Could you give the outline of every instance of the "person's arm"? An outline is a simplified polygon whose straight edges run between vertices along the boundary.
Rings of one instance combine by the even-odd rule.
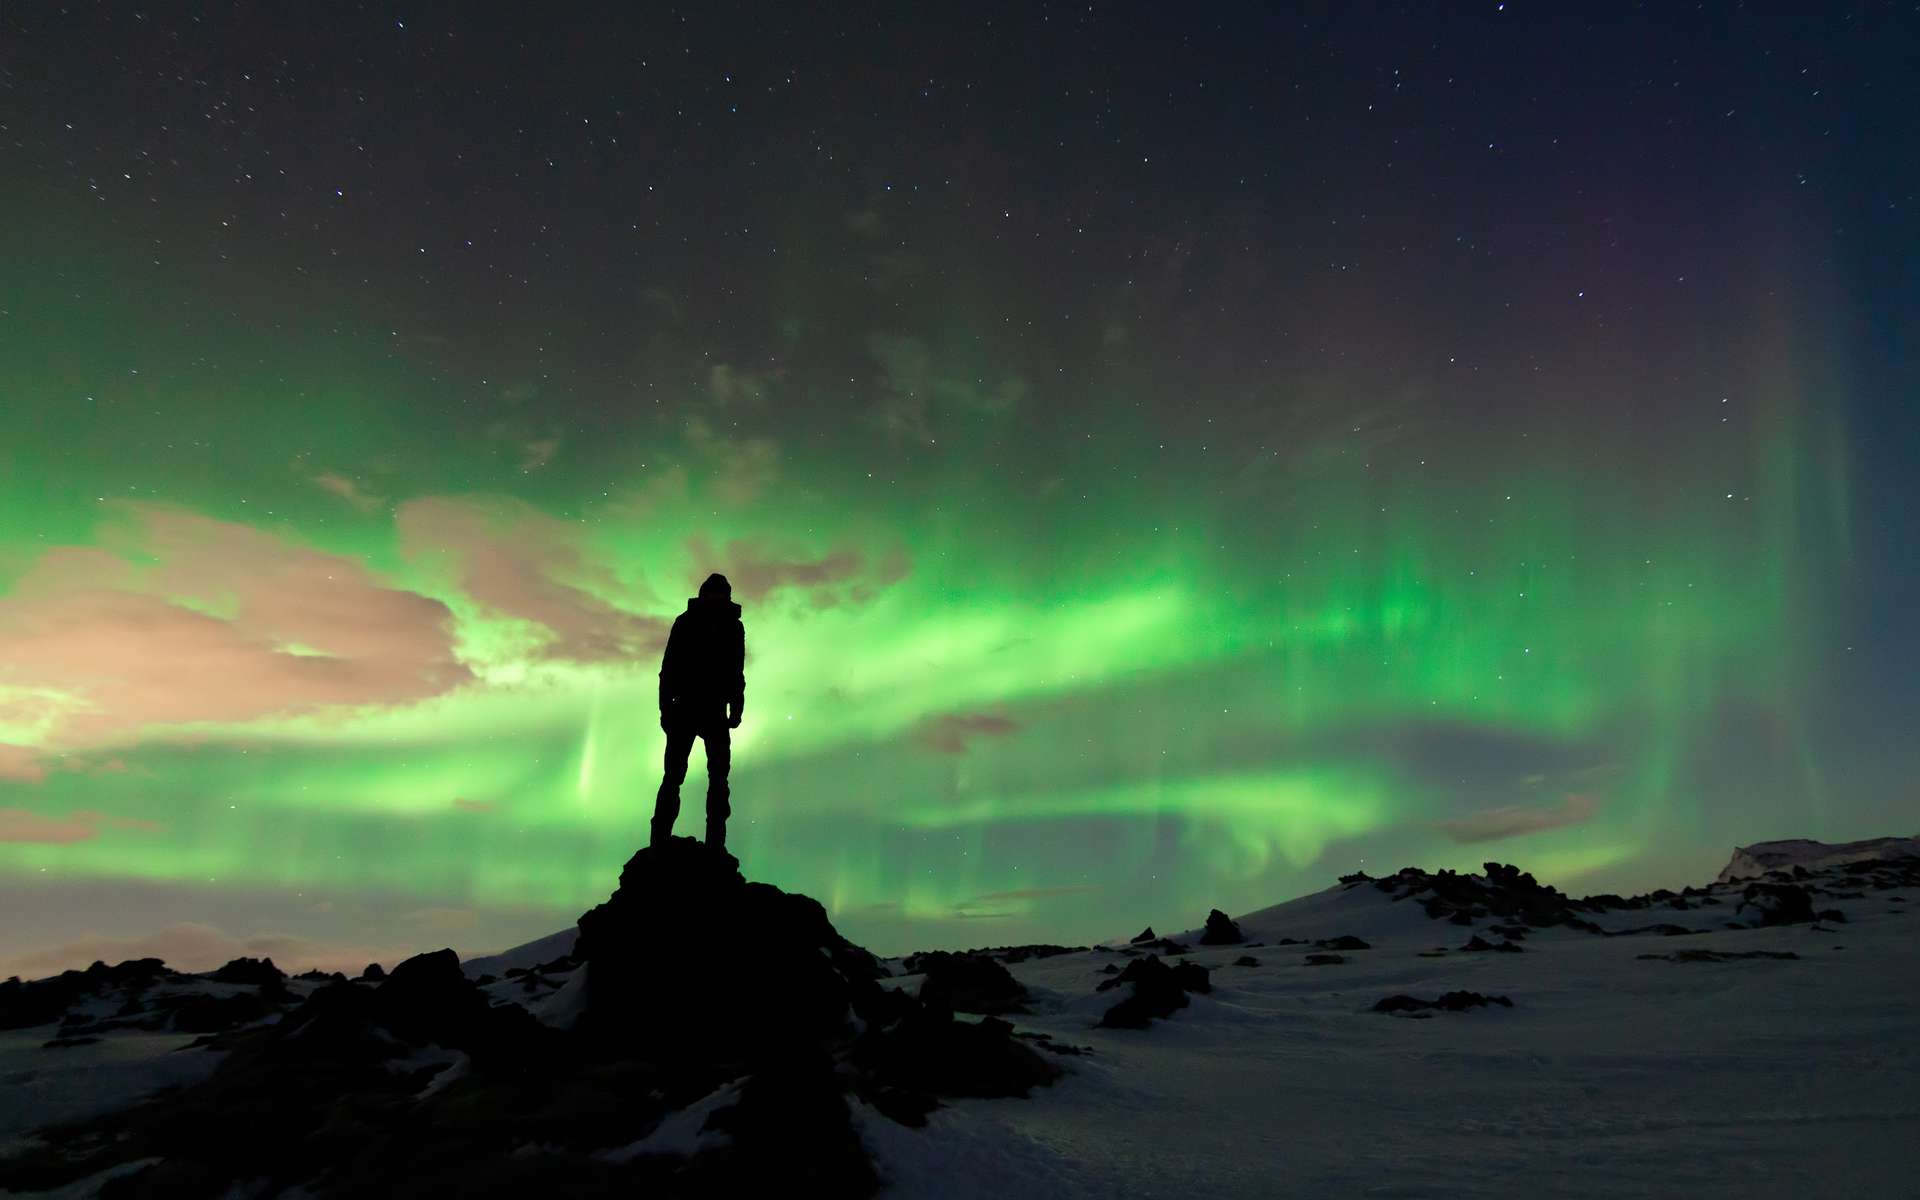
[[[730,703],[731,707],[729,728],[737,728],[741,720],[744,703],[744,624],[736,622],[734,627],[735,637],[734,645],[730,647],[731,689]]]
[[[675,643],[680,623],[676,620],[670,631],[669,638],[663,654],[659,675],[658,701],[662,728],[666,728],[668,707],[673,697],[673,690],[678,682],[679,666]]]

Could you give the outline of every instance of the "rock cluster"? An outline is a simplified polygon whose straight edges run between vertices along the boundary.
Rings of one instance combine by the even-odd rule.
[[[575,951],[486,988],[465,976],[453,950],[426,953],[352,981],[330,977],[303,998],[292,994],[278,1017],[216,1035],[225,1057],[206,1080],[135,1108],[43,1131],[38,1147],[0,1164],[0,1190],[45,1191],[118,1166],[117,1197],[293,1193],[329,1197],[403,1194],[520,1197],[528,1195],[871,1195],[880,1184],[852,1123],[849,1090],[897,1119],[921,1123],[943,1096],[1018,1096],[1057,1077],[1061,1068],[1003,1020],[955,1020],[951,1001],[1001,963],[954,955],[928,975],[947,977],[948,1003],[883,987],[877,959],[839,936],[816,901],[742,878],[733,859],[685,838],[633,856],[611,898],[582,917]],[[43,1019],[82,991],[182,979],[151,960],[69,973],[73,978],[0,986],[0,1015]],[[700,1153],[632,1150],[666,1116],[704,1100],[709,1109]],[[507,995],[527,992],[546,1002],[561,984],[579,1001],[569,1028],[549,1027]],[[257,1005],[281,980],[249,986],[220,983],[208,1003]],[[248,961],[222,968],[232,976],[267,979],[267,964]]]
[[[1000,961],[982,955],[967,953],[926,952],[912,957],[909,961],[925,976],[918,994],[923,1003],[953,1012],[980,1014],[1027,1013],[1028,994],[1025,987],[1017,982]]]
[[[1510,864],[1484,863],[1484,876],[1464,875],[1447,869],[1431,873],[1411,866],[1381,879],[1355,879],[1351,887],[1365,880],[1398,900],[1418,899],[1429,917],[1468,926],[1478,919],[1490,918],[1531,927],[1565,925],[1600,933],[1600,927],[1580,915],[1582,906],[1554,888],[1540,883],[1533,876]]]
[[[1118,975],[1099,983],[1097,990],[1104,991],[1131,984],[1132,993],[1108,1009],[1099,1022],[1102,1027],[1144,1029],[1156,1018],[1166,1018],[1189,1004],[1188,993],[1207,993],[1212,991],[1208,968],[1184,961],[1171,966],[1157,955],[1133,959]]]
[[[1212,909],[1207,916],[1203,933],[1199,940],[1201,945],[1233,945],[1242,943],[1245,939],[1241,929],[1220,909]]]
[[[1432,1011],[1446,1011],[1459,1012],[1474,1008],[1495,1005],[1512,1008],[1512,1001],[1506,996],[1489,996],[1469,991],[1450,991],[1433,1000],[1426,1000],[1402,994],[1393,995],[1376,1002],[1371,1011],[1389,1014],[1402,1014],[1418,1017],[1429,1016]]]

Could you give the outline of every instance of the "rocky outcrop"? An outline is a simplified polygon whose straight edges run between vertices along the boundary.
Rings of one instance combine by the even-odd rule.
[[[1506,996],[1491,996],[1469,991],[1450,991],[1433,1000],[1426,1000],[1403,994],[1386,997],[1375,1003],[1371,1011],[1388,1014],[1401,1014],[1419,1017],[1429,1016],[1432,1011],[1462,1012],[1472,1008],[1492,1006],[1512,1007],[1512,1001]]]
[[[1920,836],[1912,837],[1886,837],[1831,844],[1809,839],[1791,839],[1763,842],[1736,848],[1716,879],[1723,883],[1764,878],[1774,871],[1791,872],[1795,866],[1810,871],[1868,861],[1888,862],[1906,860],[1920,864]]]
[[[1234,945],[1242,943],[1245,939],[1238,925],[1219,909],[1212,909],[1207,916],[1203,933],[1199,940],[1201,945]]]
[[[573,957],[586,965],[585,1004],[577,1028],[582,1034],[650,1055],[711,1060],[717,1057],[751,1058],[761,1051],[845,1035],[856,1009],[876,1004],[881,967],[872,955],[839,936],[818,901],[741,877],[735,857],[691,838],[677,837],[633,855],[608,901],[581,915]]]
[[[1098,1024],[1103,1027],[1144,1029],[1156,1018],[1165,1019],[1189,1004],[1188,993],[1206,993],[1212,990],[1207,968],[1188,962],[1181,962],[1170,967],[1165,960],[1155,955],[1132,960],[1121,973],[1098,984],[1097,991],[1105,991],[1131,984],[1132,993],[1114,1005],[1105,1013]]]
[[[953,1005],[1007,1000],[1018,987],[997,960],[952,954],[928,966],[932,998],[881,987],[879,962],[836,932],[818,902],[740,877],[736,860],[685,838],[633,856],[610,900],[583,915],[573,952],[522,970],[512,983],[545,1001],[558,983],[579,992],[578,1022],[565,1029],[544,1025],[525,1007],[469,978],[451,949],[424,954],[353,981],[331,977],[300,999],[282,980],[156,999],[138,1019],[206,1027],[225,1056],[206,1080],[131,1109],[44,1131],[35,1147],[0,1163],[0,1191],[47,1191],[116,1167],[115,1195],[138,1197],[238,1194],[367,1195],[871,1195],[880,1183],[852,1124],[849,1089],[896,1119],[920,1124],[945,1096],[1020,1096],[1060,1075],[1054,1059],[1080,1047],[1041,1052],[1003,1020],[956,1020]],[[69,973],[74,979],[0,986],[0,1013],[38,1017],[91,990],[175,976],[153,961]],[[643,1140],[668,1117],[695,1104],[711,1105],[697,1153],[673,1145],[649,1153]],[[58,1045],[85,1045],[86,1030],[62,1027]],[[267,979],[263,964],[241,965],[232,972]],[[273,1009],[268,993],[288,995],[289,1006]]]
[[[1483,876],[1463,875],[1447,869],[1431,873],[1410,866],[1392,875],[1371,881],[1374,886],[1400,900],[1416,899],[1429,917],[1467,926],[1486,918],[1532,927],[1563,925],[1598,933],[1601,927],[1579,914],[1583,911],[1593,911],[1510,864],[1486,862]]]
[[[1017,982],[1000,961],[980,955],[937,952],[928,952],[916,956],[910,961],[925,975],[918,994],[923,1003],[951,1011],[978,1014],[1026,1013],[1029,998],[1026,988]]]

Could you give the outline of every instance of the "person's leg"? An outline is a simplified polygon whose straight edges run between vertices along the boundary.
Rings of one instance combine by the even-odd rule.
[[[670,835],[680,809],[680,787],[684,781],[695,731],[689,728],[672,728],[667,731],[663,768],[663,778],[657,793],[655,810],[652,818],[650,845],[662,845]]]
[[[725,843],[725,825],[730,814],[728,776],[730,765],[730,729],[722,722],[717,722],[704,731],[708,773],[706,823],[706,843],[712,847],[723,848]]]

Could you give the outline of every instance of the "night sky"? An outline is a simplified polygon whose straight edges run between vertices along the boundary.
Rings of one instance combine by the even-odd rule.
[[[1738,842],[1916,833],[1915,455],[1920,451],[1920,11],[1876,4],[1292,6],[646,6],[50,5],[0,7],[0,976],[153,952],[188,968],[264,951],[288,967],[351,965],[443,944],[484,952],[570,925],[644,838],[662,753],[653,695],[666,626],[709,570],[729,575],[748,630],[746,720],[735,736],[733,849],[750,875],[819,897],[843,932],[879,951],[1116,936],[1284,900],[1352,871],[1514,862],[1576,893],[1704,882]],[[705,779],[696,750],[680,832],[697,834]]]

